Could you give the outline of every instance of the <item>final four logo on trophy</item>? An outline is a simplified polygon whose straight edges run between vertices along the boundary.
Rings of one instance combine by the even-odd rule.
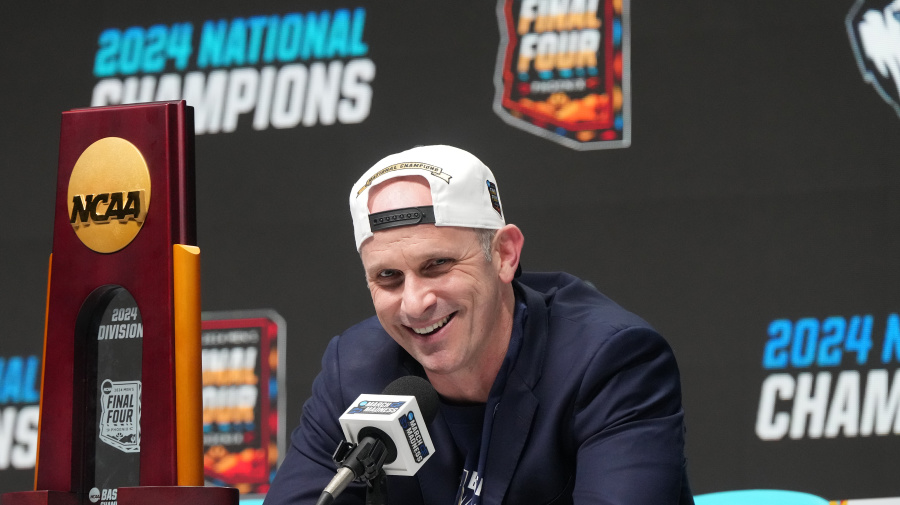
[[[116,382],[109,380],[104,380],[101,386],[101,413],[99,437],[101,441],[126,453],[140,452],[141,381],[128,381]]]
[[[107,137],[96,141],[83,152],[75,164],[69,180],[67,200],[70,223],[77,236],[88,248],[101,253],[113,253],[127,246],[139,233],[145,220],[150,202],[150,176],[148,167],[141,152],[129,141],[116,137]]]

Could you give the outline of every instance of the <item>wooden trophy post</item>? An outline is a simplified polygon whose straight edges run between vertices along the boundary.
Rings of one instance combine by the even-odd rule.
[[[33,505],[238,504],[238,492],[235,488],[203,487],[199,251],[196,245],[194,192],[193,110],[182,101],[71,110],[62,114],[53,246],[50,262],[35,490],[3,494],[1,505]]]

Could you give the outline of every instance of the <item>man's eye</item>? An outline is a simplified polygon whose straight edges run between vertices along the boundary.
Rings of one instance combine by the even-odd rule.
[[[378,277],[381,278],[390,278],[396,275],[398,273],[394,270],[383,270],[378,273]]]
[[[428,268],[434,268],[436,273],[440,273],[446,270],[442,267],[448,267],[453,264],[453,260],[449,258],[438,258],[431,261]]]

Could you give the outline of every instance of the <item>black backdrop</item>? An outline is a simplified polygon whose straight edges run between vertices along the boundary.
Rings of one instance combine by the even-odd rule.
[[[196,140],[198,239],[202,252],[203,310],[274,308],[288,323],[288,425],[295,425],[328,338],[373,312],[354,247],[346,202],[351,182],[379,157],[419,144],[448,143],[478,155],[497,175],[507,215],[527,236],[523,262],[529,270],[565,270],[589,280],[614,299],[652,322],[671,341],[683,372],[690,472],[696,493],[749,488],[795,489],[832,499],[900,496],[893,470],[900,443],[898,434],[761,439],[755,430],[763,382],[771,373],[829,372],[833,387],[841,371],[895,368],[896,359],[879,362],[886,318],[900,309],[898,253],[900,117],[861,75],[844,22],[854,2],[636,2],[630,6],[631,146],[626,148],[577,151],[508,125],[493,111],[495,66],[500,39],[495,2],[343,2],[261,0],[257,2],[68,2],[50,7],[34,1],[8,5],[0,19],[2,76],[0,207],[0,357],[40,356],[54,197],[60,112],[89,105],[98,78],[92,74],[100,35],[105,29],[192,22],[195,42],[204,21],[364,8],[366,56],[375,66],[369,112],[360,123],[253,129],[250,114],[241,116],[233,132],[203,133]],[[872,350],[861,364],[848,352],[836,367],[763,368],[771,321],[872,315]],[[2,490],[28,489],[33,470],[8,468],[0,472]],[[0,452],[28,446],[28,436],[19,441],[0,416]],[[14,399],[0,402],[0,411],[22,409],[25,402]],[[790,400],[780,400],[777,410],[790,413]]]

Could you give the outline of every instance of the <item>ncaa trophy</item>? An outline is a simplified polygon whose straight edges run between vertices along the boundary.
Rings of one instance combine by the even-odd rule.
[[[47,505],[238,504],[238,492],[235,488],[203,487],[199,253],[196,243],[194,191],[193,110],[182,101],[70,110],[62,115],[52,254],[49,267],[38,446],[34,491],[7,493],[0,497],[1,505]]]

